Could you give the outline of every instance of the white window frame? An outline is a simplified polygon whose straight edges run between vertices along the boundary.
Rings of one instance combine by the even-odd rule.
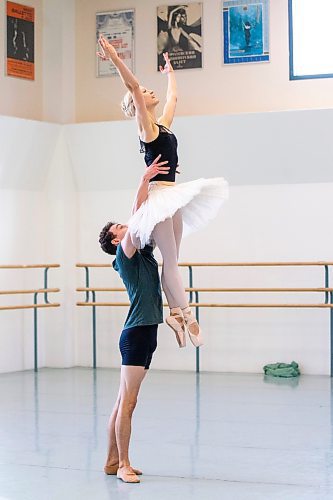
[[[295,75],[295,61],[294,38],[294,33],[293,12],[294,14],[293,7],[293,1],[297,2],[298,0],[288,0],[289,31],[289,72],[290,80],[312,79],[325,78],[333,78],[333,68],[331,73],[316,73],[304,74],[300,74],[299,70]],[[315,0],[313,3],[315,8]],[[333,51],[333,45],[332,47],[332,53]]]

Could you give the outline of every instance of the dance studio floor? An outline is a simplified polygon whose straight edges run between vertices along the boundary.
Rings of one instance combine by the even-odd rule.
[[[126,484],[102,472],[106,446],[106,426],[109,412],[117,393],[119,374],[117,370],[103,369],[74,368],[70,369],[42,369],[37,376],[31,371],[0,375],[0,500],[182,500],[187,499],[210,500],[289,500],[324,500],[333,498],[332,389],[330,377],[301,376],[299,380],[280,381],[265,380],[262,375],[201,373],[151,371],[143,385],[134,417],[131,462],[144,471],[141,484]]]

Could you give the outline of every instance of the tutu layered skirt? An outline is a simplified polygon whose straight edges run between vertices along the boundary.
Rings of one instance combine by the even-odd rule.
[[[228,183],[222,178],[215,178],[207,179],[201,178],[196,180],[184,183],[169,185],[156,183],[151,183],[149,187],[148,199],[143,203],[137,212],[133,214],[128,224],[130,232],[140,248],[142,248],[152,240],[152,233],[155,226],[160,222],[171,217],[180,209],[182,214],[183,222],[183,235],[185,236],[203,227],[207,222],[215,217],[222,204],[228,197]]]

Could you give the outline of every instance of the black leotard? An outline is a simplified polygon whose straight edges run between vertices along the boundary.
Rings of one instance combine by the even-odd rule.
[[[146,143],[140,140],[140,145],[141,147],[140,152],[145,153],[145,162],[147,166],[151,165],[156,157],[161,153],[161,157],[159,161],[168,161],[166,166],[170,167],[168,174],[159,174],[150,181],[169,181],[174,182],[176,171],[178,164],[178,159],[177,148],[178,144],[175,135],[166,127],[160,124],[156,124],[159,128],[159,134],[156,139],[150,142]]]

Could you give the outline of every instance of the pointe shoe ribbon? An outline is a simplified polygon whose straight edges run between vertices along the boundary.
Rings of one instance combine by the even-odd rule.
[[[195,347],[199,347],[203,345],[204,343],[203,341],[201,329],[199,324],[191,312],[188,313],[184,313],[184,317],[185,323],[189,337],[192,343]]]
[[[117,478],[122,480],[123,482],[128,483],[140,483],[140,481],[139,477],[135,474],[133,469],[129,466],[124,466],[126,467],[119,468],[117,472]]]
[[[180,348],[184,347],[186,346],[185,325],[184,318],[180,308],[176,308],[180,310],[178,311],[172,312],[171,315],[166,318],[166,322],[175,333],[177,342]]]

